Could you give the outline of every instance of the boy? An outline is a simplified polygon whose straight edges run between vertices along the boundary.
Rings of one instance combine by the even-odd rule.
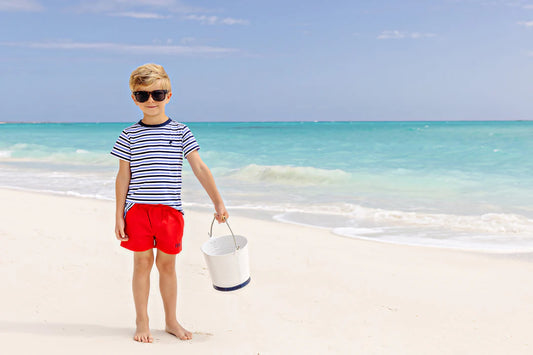
[[[154,64],[146,64],[133,71],[129,83],[133,100],[143,113],[143,117],[141,121],[123,130],[110,153],[119,158],[119,169],[116,179],[116,223],[115,230],[116,238],[121,241],[121,246],[134,252],[134,266],[132,286],[136,313],[136,332],[133,339],[140,342],[154,342],[150,332],[147,308],[150,286],[150,274],[154,261],[153,247],[157,249],[155,262],[159,272],[160,290],[163,302],[166,322],[166,331],[183,340],[192,339],[192,334],[181,326],[176,317],[177,293],[177,283],[175,267],[176,254],[182,250],[181,243],[183,231],[183,212],[181,202],[181,173],[183,157],[187,159],[194,173],[210,197],[216,210],[215,217],[220,224],[229,217],[210,170],[200,157],[198,152],[199,146],[188,127],[169,118],[165,113],[165,107],[172,95],[169,78],[162,66]]]

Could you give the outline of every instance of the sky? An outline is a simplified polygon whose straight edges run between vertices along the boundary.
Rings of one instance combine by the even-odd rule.
[[[133,122],[143,117],[131,100],[128,84],[129,76],[136,67],[151,62],[163,65],[171,78],[173,95],[166,111],[170,117],[183,122],[218,121],[334,121],[461,120],[533,120],[533,0],[455,0],[399,1],[237,0],[233,1],[183,0],[0,0],[0,64],[2,68],[0,122]]]

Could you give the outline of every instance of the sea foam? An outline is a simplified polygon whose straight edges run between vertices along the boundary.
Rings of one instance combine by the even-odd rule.
[[[311,167],[281,166],[280,165],[268,166],[250,164],[240,169],[232,174],[233,178],[257,182],[296,185],[321,185],[345,183],[350,181],[352,174],[339,169],[322,169]]]
[[[8,150],[0,150],[0,159],[5,158],[10,158],[12,154],[12,151]]]

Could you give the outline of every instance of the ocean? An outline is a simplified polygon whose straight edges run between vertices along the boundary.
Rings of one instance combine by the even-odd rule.
[[[258,216],[286,223],[294,223],[330,230],[333,238],[344,237],[394,243],[493,252],[533,252],[533,121],[484,122],[264,122],[187,123],[201,146],[200,154],[212,171],[230,213]],[[121,130],[133,123],[36,123],[28,124],[0,123],[0,187],[30,190],[110,200],[114,199],[114,180],[119,162],[109,152]],[[185,163],[183,198],[185,209],[212,210],[209,199]]]

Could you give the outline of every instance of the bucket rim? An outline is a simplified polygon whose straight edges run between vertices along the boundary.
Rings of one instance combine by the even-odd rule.
[[[215,237],[210,238],[204,242],[202,243],[201,248],[203,250],[205,246],[221,238],[225,238],[226,239],[231,238],[232,242],[234,238],[239,240],[239,242],[243,242],[243,245],[239,245],[239,248],[235,250],[237,250],[241,249],[247,246],[248,244],[248,240],[245,236],[239,235],[225,235],[221,236]]]

